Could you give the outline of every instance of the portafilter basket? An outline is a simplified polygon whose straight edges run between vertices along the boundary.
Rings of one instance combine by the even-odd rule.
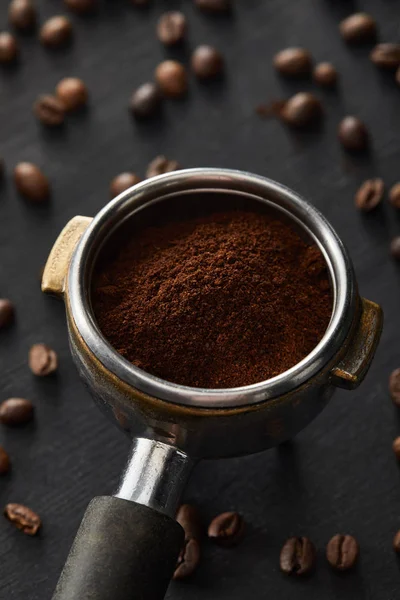
[[[380,337],[383,317],[379,305],[359,297],[353,268],[348,253],[332,227],[316,209],[291,190],[270,180],[244,172],[215,169],[195,169],[174,172],[145,181],[129,189],[110,202],[95,218],[75,217],[64,228],[51,251],[43,274],[42,291],[63,297],[66,307],[71,351],[79,372],[100,408],[133,439],[133,449],[118,491],[114,496],[95,498],[89,505],[52,600],[161,600],[164,596],[183,542],[183,530],[174,519],[182,491],[193,466],[198,459],[235,456],[258,452],[291,438],[308,424],[325,406],[337,387],[353,389],[359,385],[368,370]],[[319,247],[327,263],[333,294],[333,307],[331,321],[321,341],[307,357],[287,371],[264,382],[232,389],[204,389],[181,386],[150,375],[127,361],[111,347],[97,326],[91,305],[91,278],[96,259],[113,233],[124,224],[140,225],[149,211],[157,218],[170,202],[177,218],[200,198],[222,199],[228,205],[266,206],[278,212]]]

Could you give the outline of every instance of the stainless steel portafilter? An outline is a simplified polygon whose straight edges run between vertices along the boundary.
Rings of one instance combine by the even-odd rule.
[[[183,489],[194,464],[201,458],[226,457],[255,453],[274,446],[294,436],[322,410],[337,387],[353,389],[359,385],[368,370],[380,337],[383,317],[379,306],[359,296],[353,268],[347,252],[334,230],[317,210],[291,190],[273,181],[244,172],[214,169],[192,169],[163,175],[138,184],[111,201],[95,218],[75,217],[64,228],[50,253],[43,276],[42,290],[64,298],[72,355],[80,374],[100,408],[132,438],[132,452],[118,490],[114,496],[96,498],[89,504],[52,600],[162,600],[171,577],[183,540],[183,531],[174,518]],[[132,226],[133,231],[168,214],[182,219],[191,208],[198,205],[204,205],[244,206],[276,211],[320,248],[328,267],[333,293],[333,307],[331,321],[321,341],[307,357],[287,371],[269,380],[243,387],[226,389],[205,389],[180,386],[147,373],[127,361],[112,348],[99,330],[91,305],[91,278],[99,255],[121,227]]]

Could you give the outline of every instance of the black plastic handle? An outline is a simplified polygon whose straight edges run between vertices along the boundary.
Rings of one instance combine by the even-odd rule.
[[[175,520],[152,509],[137,503],[113,497],[97,497],[90,503],[74,542],[52,600],[162,600],[174,571],[179,553],[184,539],[183,529]]]

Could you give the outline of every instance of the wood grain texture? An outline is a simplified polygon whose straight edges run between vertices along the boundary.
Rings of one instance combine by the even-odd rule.
[[[203,565],[190,584],[171,584],[168,600],[231,600],[275,598],[282,600],[393,600],[398,597],[399,568],[390,543],[399,526],[400,485],[398,469],[390,448],[400,424],[387,392],[387,376],[400,362],[400,272],[388,255],[389,240],[400,231],[400,220],[388,203],[374,214],[363,216],[354,210],[353,195],[363,179],[380,175],[389,186],[400,179],[400,91],[389,74],[378,72],[368,59],[369,47],[348,48],[338,36],[338,20],[356,9],[368,10],[378,19],[381,41],[398,41],[399,0],[301,0],[237,0],[233,18],[211,18],[197,13],[189,0],[178,2],[154,0],[149,10],[135,10],[127,0],[104,0],[98,14],[87,18],[73,17],[75,36],[70,48],[56,52],[43,49],[34,36],[20,36],[21,62],[15,69],[0,69],[0,153],[6,160],[8,175],[0,190],[0,295],[14,299],[18,312],[17,324],[0,336],[1,400],[12,395],[30,397],[36,405],[36,423],[21,430],[0,429],[0,440],[13,458],[13,473],[0,481],[0,503],[19,502],[29,505],[43,517],[43,532],[31,540],[0,519],[0,598],[40,600],[50,597],[85,508],[93,496],[113,492],[128,451],[128,441],[95,409],[74,368],[69,354],[63,304],[40,294],[39,273],[54,239],[68,220],[76,214],[92,216],[108,201],[108,183],[115,174],[129,169],[143,175],[148,161],[161,152],[187,166],[218,166],[245,169],[274,178],[306,195],[331,221],[350,249],[363,295],[382,304],[387,318],[382,342],[367,382],[355,393],[339,392],[324,413],[291,444],[258,456],[199,464],[188,488],[185,500],[197,502],[207,519],[220,511],[238,509],[248,521],[248,534],[242,545],[230,551],[205,545]],[[313,87],[311,83],[281,81],[270,66],[273,53],[288,45],[306,45],[318,61],[332,60],[341,75],[337,92],[316,91],[324,102],[326,114],[322,130],[293,134],[276,121],[260,121],[253,108],[263,101]],[[166,56],[189,58],[190,48],[203,42],[217,45],[226,56],[227,73],[224,82],[205,86],[191,79],[188,100],[167,103],[162,119],[140,126],[132,121],[126,107],[132,90],[151,78],[155,66]],[[88,111],[71,117],[61,131],[45,131],[35,122],[31,107],[38,93],[51,92],[63,76],[81,76],[91,92]],[[305,582],[281,576],[277,565],[281,545],[289,535],[308,535],[320,550],[317,572]],[[17,196],[9,174],[21,159],[38,163],[52,180],[53,196],[50,207],[33,207]],[[324,558],[324,545],[337,531],[356,535],[361,549],[359,569],[344,578],[331,573]],[[165,51],[155,39],[155,24],[162,10],[171,6],[184,8],[190,27],[189,43],[184,50]],[[355,158],[344,155],[336,140],[337,123],[346,114],[358,114],[369,126],[373,141],[370,156]],[[53,379],[35,379],[27,367],[28,348],[37,341],[52,345],[60,355],[60,373]],[[61,0],[37,0],[41,19],[65,12]],[[0,29],[7,28],[7,4],[0,2]]]

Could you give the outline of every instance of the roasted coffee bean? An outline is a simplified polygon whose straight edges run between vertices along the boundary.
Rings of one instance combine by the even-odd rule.
[[[375,179],[366,180],[360,187],[356,193],[355,198],[355,204],[358,209],[364,212],[368,212],[376,208],[382,201],[384,193],[384,183],[382,179],[377,178]]]
[[[281,51],[274,56],[273,63],[276,70],[281,74],[286,76],[295,77],[309,75],[312,68],[312,56],[305,48],[291,47],[293,48],[288,48]]]
[[[188,578],[195,571],[199,564],[200,560],[200,546],[198,540],[193,538],[185,540],[184,545],[179,555],[173,578],[173,580],[182,580]]]
[[[187,24],[186,18],[184,14],[178,11],[171,11],[163,14],[160,18],[157,25],[157,35],[160,42],[167,46],[171,46],[180,43],[184,40],[186,34]]]
[[[200,540],[202,536],[201,518],[198,510],[195,506],[188,504],[182,504],[177,513],[176,518],[177,522],[181,525],[184,530],[186,540],[193,539]]]
[[[60,81],[56,87],[56,96],[63,106],[66,111],[74,111],[86,105],[88,98],[88,91],[84,82],[80,78],[65,78]]]
[[[65,112],[63,103],[56,97],[51,95],[46,94],[40,96],[36,101],[33,108],[34,115],[42,124],[50,127],[59,126],[64,123]]]
[[[356,43],[374,40],[377,33],[377,28],[376,21],[368,13],[355,13],[342,21],[339,26],[340,32],[342,36],[347,42]]]
[[[98,6],[97,0],[64,0],[64,4],[72,11],[79,14],[84,14],[89,13],[95,10]]]
[[[39,203],[47,200],[50,194],[50,188],[48,180],[41,170],[34,164],[25,162],[21,162],[14,168],[14,180],[17,190],[26,198],[36,203]]]
[[[21,31],[27,31],[31,30],[35,27],[37,16],[35,7],[32,0],[12,0],[10,4],[8,13],[10,24],[17,29]]]
[[[400,553],[400,531],[398,531],[395,535],[393,541],[393,548],[396,553]]]
[[[196,7],[205,12],[214,13],[225,13],[231,11],[231,0],[194,0]]]
[[[393,440],[392,448],[395,455],[398,460],[400,461],[400,436],[396,438],[395,438],[394,442]]]
[[[300,92],[295,95],[286,102],[283,107],[280,114],[282,120],[287,124],[294,127],[305,127],[319,120],[322,115],[322,106],[320,101],[313,94],[306,92]]]
[[[393,258],[397,260],[400,260],[400,236],[396,236],[398,237],[393,238],[390,245],[390,251]]]
[[[0,298],[0,330],[9,326],[14,320],[14,307],[11,301],[7,299]]]
[[[333,87],[336,85],[338,76],[337,72],[335,68],[331,63],[327,62],[320,63],[314,68],[313,75],[315,82],[324,87]]]
[[[33,419],[34,409],[32,402],[26,399],[20,398],[10,398],[0,403],[0,423],[7,425],[14,426],[21,425],[27,423]]]
[[[391,203],[395,208],[399,208],[400,210],[400,181],[392,186],[389,192],[389,199]]]
[[[220,75],[223,70],[223,66],[224,62],[221,53],[216,49],[211,46],[205,45],[200,45],[193,53],[191,59],[191,66],[193,71],[197,78],[202,79],[211,79]]]
[[[356,117],[352,116],[346,116],[341,122],[338,129],[338,136],[341,143],[344,148],[351,151],[364,151],[368,146],[368,132],[364,123]]]
[[[7,32],[0,32],[0,64],[8,64],[13,62],[17,59],[19,52],[19,47],[17,42],[14,36]]]
[[[158,65],[155,72],[155,77],[160,89],[165,96],[173,98],[181,97],[186,94],[188,86],[186,68],[180,63],[173,60],[166,60]]]
[[[372,51],[370,55],[372,62],[376,65],[381,68],[388,69],[396,69],[400,67],[400,44],[394,43],[385,43],[381,44],[378,44]]]
[[[135,185],[141,181],[139,177],[135,174],[131,172],[123,172],[118,175],[111,181],[110,188],[110,196],[113,198],[117,196],[124,191]]]
[[[43,45],[50,48],[57,48],[66,45],[71,39],[73,31],[71,20],[64,16],[54,16],[45,22],[40,31],[40,40]]]
[[[8,520],[15,524],[16,527],[28,535],[34,536],[38,531],[41,526],[41,519],[33,510],[23,505],[14,503],[6,504],[4,511],[4,514]]]
[[[315,548],[312,542],[307,537],[291,537],[284,545],[280,554],[280,567],[283,572],[290,575],[305,575],[311,572],[315,565],[316,555]]]
[[[396,368],[391,374],[389,380],[389,389],[391,397],[394,403],[398,406],[400,406],[400,368]]]
[[[326,553],[327,559],[330,565],[335,569],[342,571],[350,569],[354,566],[357,560],[359,552],[358,544],[355,538],[350,535],[341,535],[339,534],[332,537],[327,546]]]
[[[130,105],[131,110],[135,117],[140,118],[147,118],[152,116],[157,113],[161,105],[162,97],[158,86],[153,83],[149,82],[140,86],[133,94],[131,98]]]
[[[175,160],[170,160],[163,156],[158,156],[150,162],[147,168],[146,173],[146,178],[150,178],[159,175],[170,172],[175,171],[180,169],[179,163]]]
[[[32,346],[29,352],[29,366],[33,374],[40,376],[47,376],[55,372],[58,366],[58,358],[56,352],[46,344],[40,343]]]
[[[0,445],[0,475],[2,475],[6,474],[10,471],[11,465],[10,457],[6,451],[3,446]]]
[[[226,512],[219,515],[212,520],[208,528],[208,537],[220,546],[229,547],[236,545],[242,540],[244,536],[245,526],[244,521],[240,514],[233,512]]]

